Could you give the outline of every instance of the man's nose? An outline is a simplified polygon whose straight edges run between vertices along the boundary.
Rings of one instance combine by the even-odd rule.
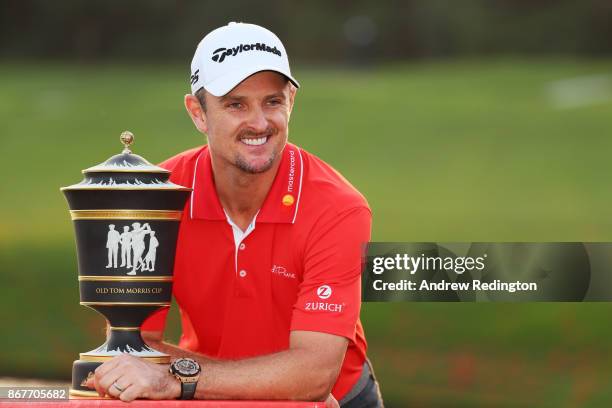
[[[256,108],[251,110],[248,123],[249,127],[253,129],[256,133],[261,133],[265,132],[268,127],[268,120],[266,116],[264,111],[260,108]]]

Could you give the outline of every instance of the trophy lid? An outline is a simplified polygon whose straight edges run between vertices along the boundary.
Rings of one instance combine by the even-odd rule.
[[[77,184],[62,188],[61,190],[73,190],[122,189],[146,189],[183,190],[192,190],[169,182],[170,171],[151,163],[141,156],[133,153],[130,148],[134,141],[134,134],[128,131],[121,132],[120,139],[124,146],[123,152],[113,156],[99,164],[81,171],[85,176],[84,180]]]

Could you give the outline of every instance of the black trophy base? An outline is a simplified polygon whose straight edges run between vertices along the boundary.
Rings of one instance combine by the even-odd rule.
[[[85,386],[88,377],[93,376],[95,369],[104,362],[97,362],[78,360],[73,362],[72,377],[72,384],[69,393],[71,398],[101,398],[95,389],[91,389]]]
[[[71,398],[101,398],[95,389],[88,388],[85,384],[88,378],[94,375],[95,369],[106,361],[110,360],[113,357],[98,357],[96,358],[104,361],[87,361],[90,359],[86,356],[82,356],[84,359],[74,361],[72,371],[72,382],[69,394]],[[160,364],[170,364],[170,356],[163,358],[156,357],[152,358],[144,357],[139,357],[150,362]]]
[[[171,360],[171,356],[153,349],[148,346],[142,338],[140,331],[139,325],[131,327],[117,327],[111,325],[109,335],[106,342],[95,350],[80,354],[80,359],[73,363],[72,376],[72,385],[69,393],[71,397],[76,398],[90,397],[95,398],[101,398],[96,391],[85,386],[88,377],[93,376],[96,368],[105,362],[124,353],[133,355],[151,363],[164,364],[169,364]]]

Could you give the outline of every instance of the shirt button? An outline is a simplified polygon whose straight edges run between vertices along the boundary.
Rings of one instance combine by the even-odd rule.
[[[239,276],[243,278],[247,275],[247,272],[245,270],[241,270],[239,273]]]
[[[241,250],[244,250],[246,247],[245,243],[241,243],[239,246],[240,251]]]

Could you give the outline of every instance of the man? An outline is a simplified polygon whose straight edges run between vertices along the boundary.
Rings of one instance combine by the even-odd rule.
[[[132,270],[126,274],[129,275],[136,275],[136,272],[139,268],[143,271],[145,267],[145,263],[142,257],[143,253],[146,248],[145,243],[145,235],[152,232],[148,222],[141,226],[140,222],[135,222],[131,225],[133,226],[133,231],[131,232],[132,244],[133,257]]]
[[[115,224],[109,224],[109,230],[107,236],[107,241],[106,246],[108,253],[108,263],[106,268],[117,268],[117,260],[120,238],[120,234],[115,228]]]
[[[156,255],[157,247],[159,246],[159,242],[155,236],[155,232],[151,230],[150,235],[149,249],[145,257],[145,266],[144,270],[152,272],[155,270]]]
[[[124,226],[124,232],[120,236],[120,241],[122,250],[121,251],[121,267],[131,268],[131,257],[132,235],[129,230],[129,226]]]
[[[336,397],[344,407],[382,407],[378,387],[366,357],[366,340],[359,320],[361,252],[370,235],[371,214],[366,201],[342,176],[318,158],[287,142],[288,124],[298,84],[291,75],[285,48],[272,32],[256,25],[231,23],[208,34],[199,45],[192,61],[191,80],[192,94],[185,95],[185,106],[196,128],[207,136],[208,146],[187,151],[161,164],[172,172],[172,182],[194,188],[185,209],[179,233],[175,263],[173,293],[181,311],[183,331],[179,347],[161,342],[166,312],[157,314],[144,323],[142,332],[151,346],[176,358],[170,367],[177,380],[168,373],[168,366],[152,364],[125,354],[100,366],[89,384],[101,393],[127,401],[137,398],[270,399],[324,401],[334,404]]]

